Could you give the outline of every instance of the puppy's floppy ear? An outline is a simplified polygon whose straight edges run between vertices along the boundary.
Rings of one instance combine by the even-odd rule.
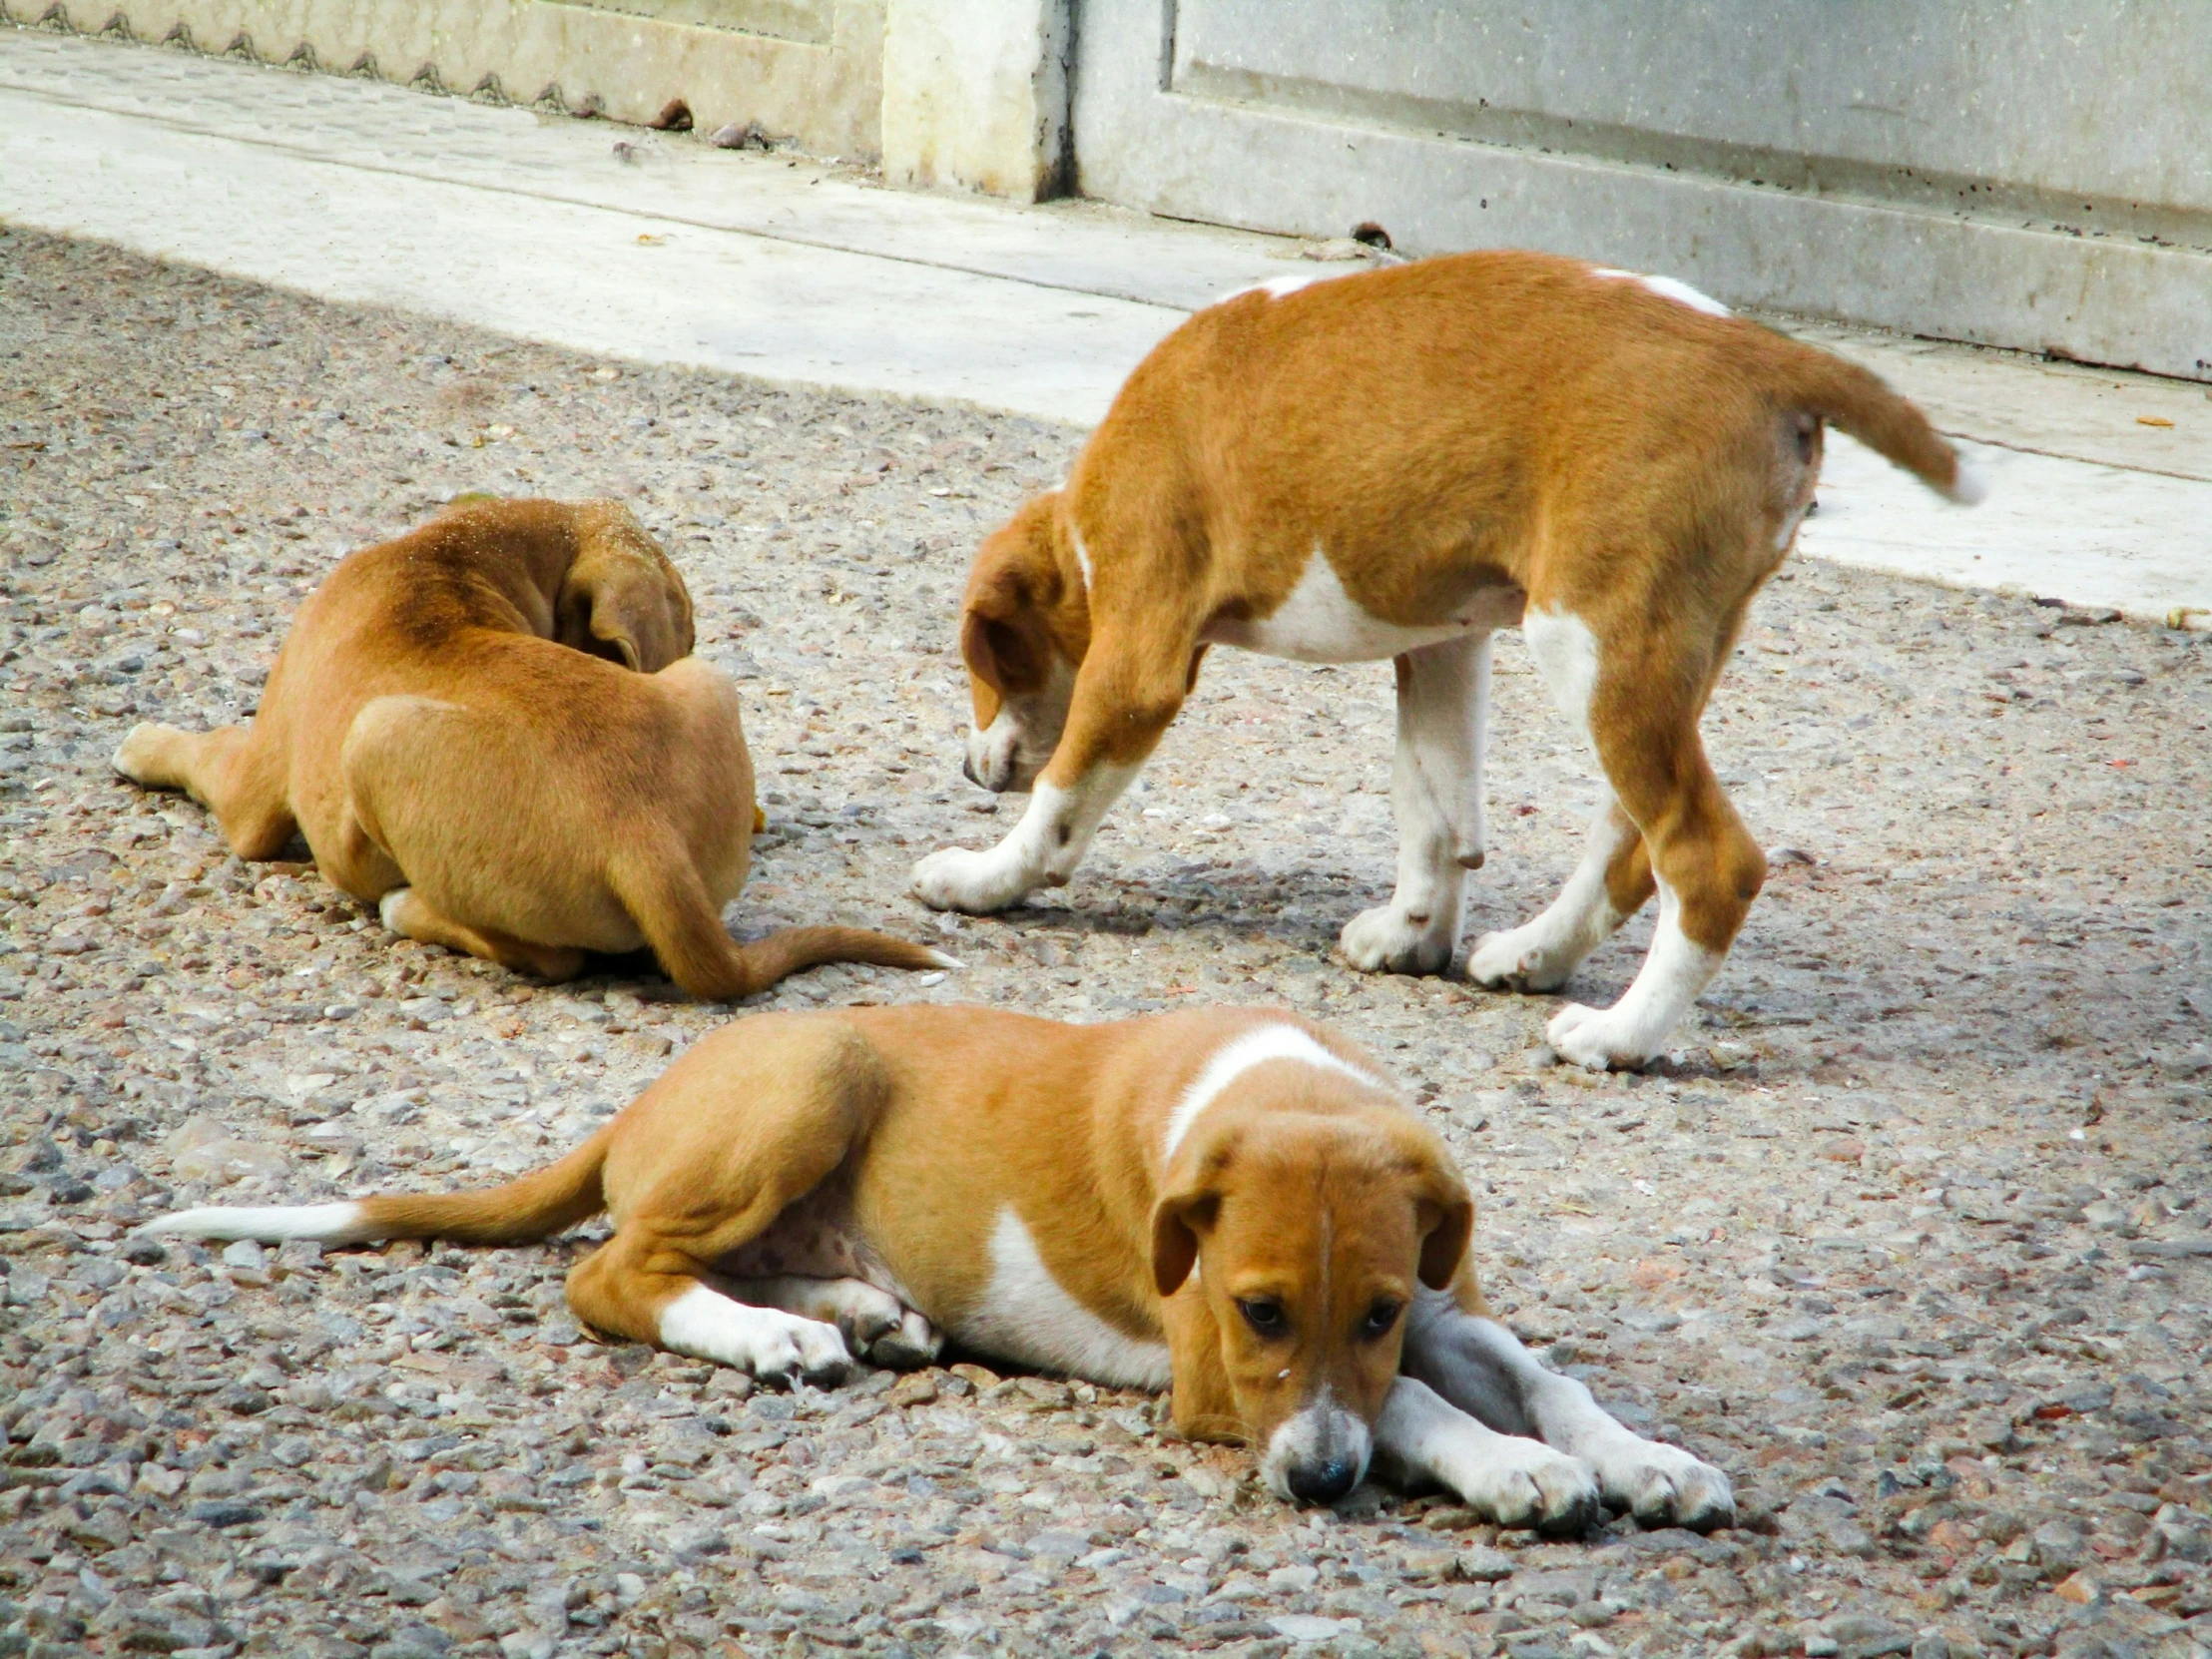
[[[961,654],[972,675],[1002,696],[1033,690],[1045,678],[1045,659],[1035,637],[1038,632],[1025,595],[995,591],[970,603],[962,621]]]
[[[1152,1221],[1152,1266],[1156,1290],[1163,1299],[1174,1295],[1189,1278],[1196,1264],[1202,1235],[1210,1230],[1218,1214],[1221,1196],[1217,1191],[1182,1191],[1162,1198],[1155,1206]]]
[[[1457,1272],[1470,1242],[1473,1220],[1473,1202],[1465,1186],[1455,1173],[1440,1165],[1432,1168],[1414,1200],[1416,1228],[1422,1235],[1418,1264],[1419,1281],[1430,1290],[1447,1289]]]
[[[984,540],[972,570],[962,617],[961,652],[973,677],[1003,697],[1030,692],[1044,683],[1055,648],[1047,616],[1062,586],[1053,540],[1057,492],[1049,492],[1027,501],[1005,525]]]
[[[694,642],[692,606],[684,582],[658,545],[626,509],[613,502],[584,509],[578,525],[578,548],[557,600],[556,635],[559,642],[640,672],[656,672],[690,653]]]

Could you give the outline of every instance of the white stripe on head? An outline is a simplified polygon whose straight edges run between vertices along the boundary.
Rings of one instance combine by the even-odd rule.
[[[204,1207],[173,1213],[150,1222],[137,1231],[148,1234],[219,1241],[254,1240],[267,1243],[307,1240],[331,1246],[365,1242],[381,1236],[363,1220],[362,1206],[349,1201],[317,1205],[254,1207]]]
[[[1340,1073],[1372,1087],[1388,1089],[1386,1082],[1334,1053],[1301,1028],[1284,1024],[1268,1024],[1246,1031],[1216,1051],[1176,1105],[1167,1124],[1162,1162],[1171,1161],[1180,1143],[1200,1115],[1238,1078],[1258,1065],[1285,1059]]]

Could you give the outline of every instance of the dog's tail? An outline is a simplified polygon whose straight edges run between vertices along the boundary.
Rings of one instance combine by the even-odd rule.
[[[1786,403],[1826,420],[1909,471],[1953,502],[1969,505],[1984,499],[1987,483],[1969,461],[1934,429],[1922,411],[1872,372],[1827,351],[1774,334],[1774,357]]]
[[[615,870],[615,888],[668,974],[688,993],[703,1000],[733,1002],[750,996],[805,968],[835,962],[854,962],[907,969],[958,968],[959,960],[929,947],[872,930],[842,926],[805,926],[782,928],[754,942],[739,944],[726,930],[688,858],[636,855]]]
[[[470,1245],[514,1245],[540,1241],[594,1215],[603,1208],[602,1170],[611,1124],[556,1163],[496,1187],[448,1195],[379,1195],[360,1200],[300,1206],[205,1207],[176,1212],[146,1225],[141,1231],[157,1235],[221,1241],[256,1240],[268,1243],[307,1240],[326,1245],[346,1245],[380,1240],[437,1238]]]

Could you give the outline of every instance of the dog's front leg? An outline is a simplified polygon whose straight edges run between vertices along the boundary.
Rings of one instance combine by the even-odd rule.
[[[1194,645],[1124,652],[1103,636],[1095,640],[1076,681],[1066,727],[1019,823],[995,848],[981,852],[947,847],[917,862],[912,876],[914,894],[932,908],[984,913],[1007,908],[1040,885],[1064,885],[1080,862],[1105,815],[1139,771],[1177,711],[1195,677]]]
[[[1605,1500],[1648,1525],[1679,1525],[1699,1530],[1732,1523],[1736,1509],[1728,1476],[1682,1449],[1640,1437],[1598,1406],[1584,1383],[1544,1368],[1502,1324],[1461,1310],[1448,1291],[1418,1297],[1406,1334],[1402,1371],[1492,1427],[1510,1434],[1527,1433],[1593,1468]]]
[[[1446,967],[1459,939],[1467,870],[1480,867],[1485,855],[1482,767],[1491,656],[1491,638],[1486,631],[1396,657],[1396,736],[1392,777],[1392,806],[1399,835],[1396,889],[1389,904],[1364,912],[1345,926],[1340,941],[1349,963],[1361,969],[1412,973],[1433,973]]]
[[[1006,909],[1041,885],[1064,885],[1076,868],[1104,817],[1140,768],[1100,765],[1064,786],[1055,785],[1048,776],[1038,779],[1023,817],[999,844],[985,852],[946,847],[918,861],[913,872],[913,893],[930,907],[981,914]]]
[[[1527,1436],[1498,1432],[1412,1376],[1402,1375],[1393,1382],[1375,1426],[1377,1457],[1396,1478],[1421,1477],[1447,1486],[1483,1517],[1506,1527],[1530,1527],[1571,1536],[1584,1530],[1598,1515],[1601,1491],[1591,1469],[1579,1459]]]

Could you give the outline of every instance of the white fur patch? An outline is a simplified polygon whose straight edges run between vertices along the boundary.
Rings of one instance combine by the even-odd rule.
[[[850,1364],[843,1340],[836,1327],[776,1310],[745,1305],[696,1283],[662,1308],[658,1324],[660,1345],[668,1351],[774,1377],[797,1371],[823,1372]]]
[[[990,1239],[992,1277],[979,1303],[953,1328],[959,1342],[987,1355],[1046,1369],[1107,1385],[1156,1389],[1166,1387],[1173,1378],[1169,1351],[1163,1343],[1130,1337],[1079,1303],[1060,1285],[1043,1262],[1032,1236],[1012,1208],[1001,1210]]]
[[[1512,625],[1520,613],[1520,589],[1500,586],[1492,594],[1478,594],[1461,606],[1462,614],[1443,625],[1409,628],[1379,620],[1350,596],[1323,549],[1317,544],[1293,590],[1269,617],[1256,620],[1224,620],[1209,627],[1202,638],[1289,660],[1336,664],[1386,659],[1476,631]]]
[[[1090,591],[1093,581],[1093,567],[1079,529],[1070,522],[1069,531],[1071,544],[1086,592]]]
[[[1594,1471],[1576,1456],[1530,1437],[1499,1433],[1412,1377],[1402,1375],[1392,1382],[1375,1426],[1376,1445],[1402,1468],[1434,1480],[1453,1490],[1482,1516],[1514,1527],[1597,1510],[1598,1484]]]
[[[138,1230],[150,1234],[221,1241],[254,1240],[273,1244],[302,1239],[328,1245],[361,1243],[380,1236],[362,1220],[362,1206],[351,1201],[306,1206],[215,1207],[195,1208],[161,1217]]]
[[[1661,1052],[1668,1034],[1720,968],[1723,956],[1691,942],[1680,926],[1680,901],[1664,881],[1659,884],[1660,912],[1650,950],[1633,983],[1611,1008],[1599,1010],[1573,1003],[1556,1015],[1547,1027],[1546,1040],[1560,1057],[1590,1069],[1640,1066]]]
[[[1989,487],[1986,472],[1960,451],[1956,456],[1956,470],[1953,483],[1949,489],[1942,492],[1950,501],[1961,505],[1974,506],[1986,499]]]
[[[1611,268],[1593,269],[1592,276],[1602,278],[1635,280],[1654,293],[1706,314],[1723,317],[1732,315],[1730,308],[1687,283],[1673,277],[1649,275]]]
[[[913,891],[921,901],[934,908],[984,914],[1007,907],[1041,884],[1063,884],[1077,867],[1107,811],[1135,776],[1139,768],[1100,765],[1072,788],[1063,791],[1039,779],[1022,819],[995,847],[983,852],[948,847],[917,861],[912,873]]]
[[[1263,1477],[1280,1498],[1295,1500],[1291,1479],[1295,1471],[1330,1462],[1346,1463],[1354,1472],[1354,1483],[1366,1474],[1375,1442],[1368,1424],[1325,1389],[1318,1397],[1285,1420],[1271,1437],[1261,1463]]]
[[[1536,917],[1516,928],[1482,935],[1470,953],[1465,972],[1471,981],[1494,988],[1509,986],[1529,991],[1550,991],[1565,982],[1582,960],[1626,919],[1613,905],[1605,877],[1612,860],[1635,830],[1615,820],[1610,792],[1598,807],[1580,861],[1554,901]]]
[[[1441,1369],[1438,1381],[1448,1394],[1467,1399],[1512,1398],[1541,1441],[1593,1468],[1606,1500],[1632,1510],[1645,1524],[1711,1524],[1734,1516],[1734,1501],[1728,1476],[1682,1449],[1638,1436],[1597,1404],[1585,1383],[1542,1367],[1504,1325],[1448,1309],[1441,1316],[1459,1342],[1432,1344],[1417,1324],[1408,1331],[1407,1344],[1424,1344],[1423,1362]]]
[[[1288,274],[1240,287],[1224,295],[1220,303],[1256,292],[1263,292],[1274,298],[1285,297],[1317,282],[1360,274],[1358,271],[1328,271],[1317,270]]]
[[[1596,639],[1589,627],[1571,612],[1548,612],[1531,607],[1522,620],[1523,637],[1549,694],[1594,754],[1595,748],[1589,714],[1599,674],[1599,655]]]
[[[1291,1061],[1337,1072],[1369,1086],[1386,1090],[1386,1083],[1332,1052],[1304,1030],[1290,1025],[1268,1024],[1244,1032],[1216,1051],[1173,1109],[1164,1134],[1163,1162],[1170,1160],[1196,1120],[1234,1082],[1254,1067],[1276,1061]]]

